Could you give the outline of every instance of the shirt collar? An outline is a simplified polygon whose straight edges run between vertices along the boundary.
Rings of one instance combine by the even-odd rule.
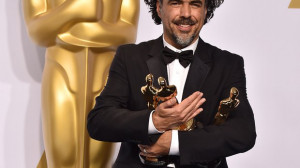
[[[199,38],[197,38],[197,40],[195,42],[188,46],[182,49],[178,49],[171,45],[172,44],[167,43],[164,37],[164,34],[163,36],[163,43],[164,47],[168,47],[170,49],[175,52],[181,53],[183,51],[189,50],[193,50],[193,54],[194,54],[198,44],[199,40]]]

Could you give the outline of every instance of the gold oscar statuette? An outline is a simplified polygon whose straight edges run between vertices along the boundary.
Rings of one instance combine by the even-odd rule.
[[[221,101],[219,105],[217,114],[215,115],[214,124],[215,125],[220,125],[224,123],[227,119],[231,111],[232,111],[238,106],[240,102],[237,98],[239,94],[238,88],[232,87],[230,91],[230,96],[227,98]]]
[[[86,127],[86,119],[89,112],[95,104],[95,97],[99,95],[105,85],[110,65],[115,53],[117,47],[122,44],[129,43],[134,43],[136,39],[140,0],[22,0],[24,16],[28,32],[34,42],[47,48],[45,56],[45,64],[42,81],[42,126],[45,151],[37,167],[38,168],[61,168],[65,167],[74,168],[99,168],[112,167],[109,164],[113,149],[113,144],[94,140],[89,137]]]
[[[144,98],[147,102],[148,109],[153,110],[156,108],[157,104],[156,97],[155,95],[157,95],[158,89],[153,86],[153,76],[152,74],[148,74],[146,77],[146,82],[147,84],[145,86],[141,87],[141,91],[144,97]]]

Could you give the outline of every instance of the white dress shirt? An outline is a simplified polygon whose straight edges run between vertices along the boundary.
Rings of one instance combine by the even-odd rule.
[[[179,104],[182,100],[183,90],[185,85],[186,79],[189,71],[190,65],[189,65],[185,68],[181,65],[178,59],[175,59],[175,60],[167,65],[167,69],[169,85],[175,85],[177,89],[177,95],[176,97]],[[172,135],[171,144],[170,148],[169,155],[180,155],[179,151],[179,147],[178,130],[172,130]],[[195,53],[196,48],[198,44],[199,39],[198,39],[193,43],[185,48],[181,49],[178,49],[166,42],[164,36],[163,37],[163,43],[164,47],[167,47],[175,52],[181,53],[183,51],[189,50],[193,50],[193,53]],[[153,123],[152,116],[153,111],[150,115],[149,119],[148,132],[150,134],[163,133],[158,131],[155,127]]]

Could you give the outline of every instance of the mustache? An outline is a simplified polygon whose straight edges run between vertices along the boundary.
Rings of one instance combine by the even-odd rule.
[[[182,17],[178,19],[173,21],[174,24],[179,25],[193,25],[197,23],[198,22],[193,20],[190,18],[186,18]]]

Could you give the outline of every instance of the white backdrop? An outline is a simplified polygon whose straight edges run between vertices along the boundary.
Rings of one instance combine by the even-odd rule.
[[[255,146],[250,152],[229,157],[229,168],[263,168],[267,167],[278,168],[300,168],[299,155],[300,143],[300,112],[299,108],[300,82],[300,9],[288,9],[290,0],[275,1],[271,0],[225,0],[224,4],[216,11],[215,16],[204,28],[201,33],[201,37],[207,42],[240,55],[244,57],[247,78],[248,96],[255,114],[258,138]],[[0,48],[1,54],[0,71],[0,168],[35,168],[43,151],[43,143],[41,129],[40,85],[44,59],[44,49],[35,45],[27,35],[23,19],[20,0],[0,0],[0,7]],[[137,42],[153,39],[161,35],[162,27],[154,25],[150,15],[142,0],[141,1],[141,15]]]

